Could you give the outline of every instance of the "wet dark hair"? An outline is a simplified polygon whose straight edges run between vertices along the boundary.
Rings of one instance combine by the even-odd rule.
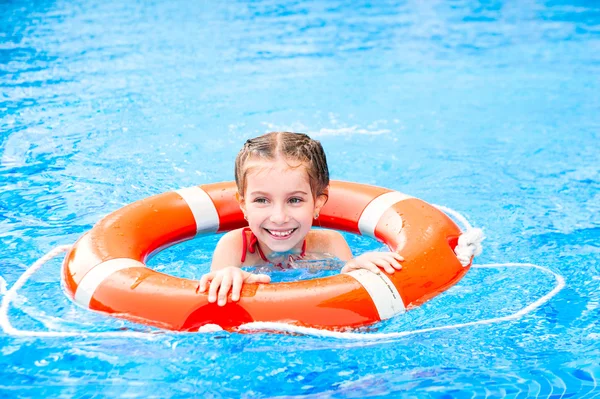
[[[245,193],[248,169],[244,167],[249,159],[275,160],[280,157],[287,161],[297,161],[306,166],[312,193],[314,198],[320,195],[327,195],[326,190],[329,184],[329,172],[325,153],[319,141],[311,139],[308,135],[302,133],[284,132],[271,132],[252,139],[247,140],[235,159],[235,179],[239,195],[243,197]]]

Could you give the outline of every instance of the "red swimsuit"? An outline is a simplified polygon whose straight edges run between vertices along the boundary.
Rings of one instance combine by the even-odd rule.
[[[271,263],[266,257],[260,247],[257,237],[253,233],[249,227],[247,227],[242,229],[243,249],[241,259],[242,264],[246,258],[246,251],[254,254],[257,250],[260,257],[263,261],[267,263]],[[289,260],[296,260],[301,259],[305,256],[306,246],[306,240],[304,240],[302,246],[301,254],[297,257],[290,256]],[[284,268],[281,262],[274,266],[282,269]],[[248,244],[247,236],[246,232],[250,231],[250,241]],[[290,268],[289,262],[286,268]]]

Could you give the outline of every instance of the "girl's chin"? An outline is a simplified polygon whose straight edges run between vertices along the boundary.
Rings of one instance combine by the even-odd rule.
[[[270,251],[277,253],[284,253],[294,251],[295,247],[299,247],[299,243],[294,239],[290,237],[286,240],[277,239],[277,240],[269,238],[265,243]]]
[[[275,241],[277,242],[270,242],[268,246],[268,247],[272,252],[277,253],[284,253],[292,251],[296,247],[295,243],[283,243],[279,241]]]

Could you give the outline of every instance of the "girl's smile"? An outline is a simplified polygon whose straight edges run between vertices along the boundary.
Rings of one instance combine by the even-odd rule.
[[[280,240],[288,239],[296,230],[297,232],[297,228],[293,228],[295,229],[283,230],[284,231],[279,230],[269,229],[264,229],[275,239],[282,239]]]

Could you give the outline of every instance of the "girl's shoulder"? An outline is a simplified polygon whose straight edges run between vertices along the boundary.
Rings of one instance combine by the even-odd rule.
[[[239,229],[233,230],[226,233],[220,238],[213,254],[212,268],[219,265],[223,265],[223,267],[230,266],[241,266],[241,259],[243,247],[243,229]]]
[[[220,239],[218,245],[228,246],[232,246],[236,244],[241,244],[243,240],[243,227],[238,229],[232,230],[224,234]],[[241,248],[237,245],[238,250]]]
[[[308,251],[316,253],[330,254],[342,260],[348,260],[352,258],[352,254],[346,241],[340,232],[334,230],[322,229],[312,229],[306,237],[306,242]]]

